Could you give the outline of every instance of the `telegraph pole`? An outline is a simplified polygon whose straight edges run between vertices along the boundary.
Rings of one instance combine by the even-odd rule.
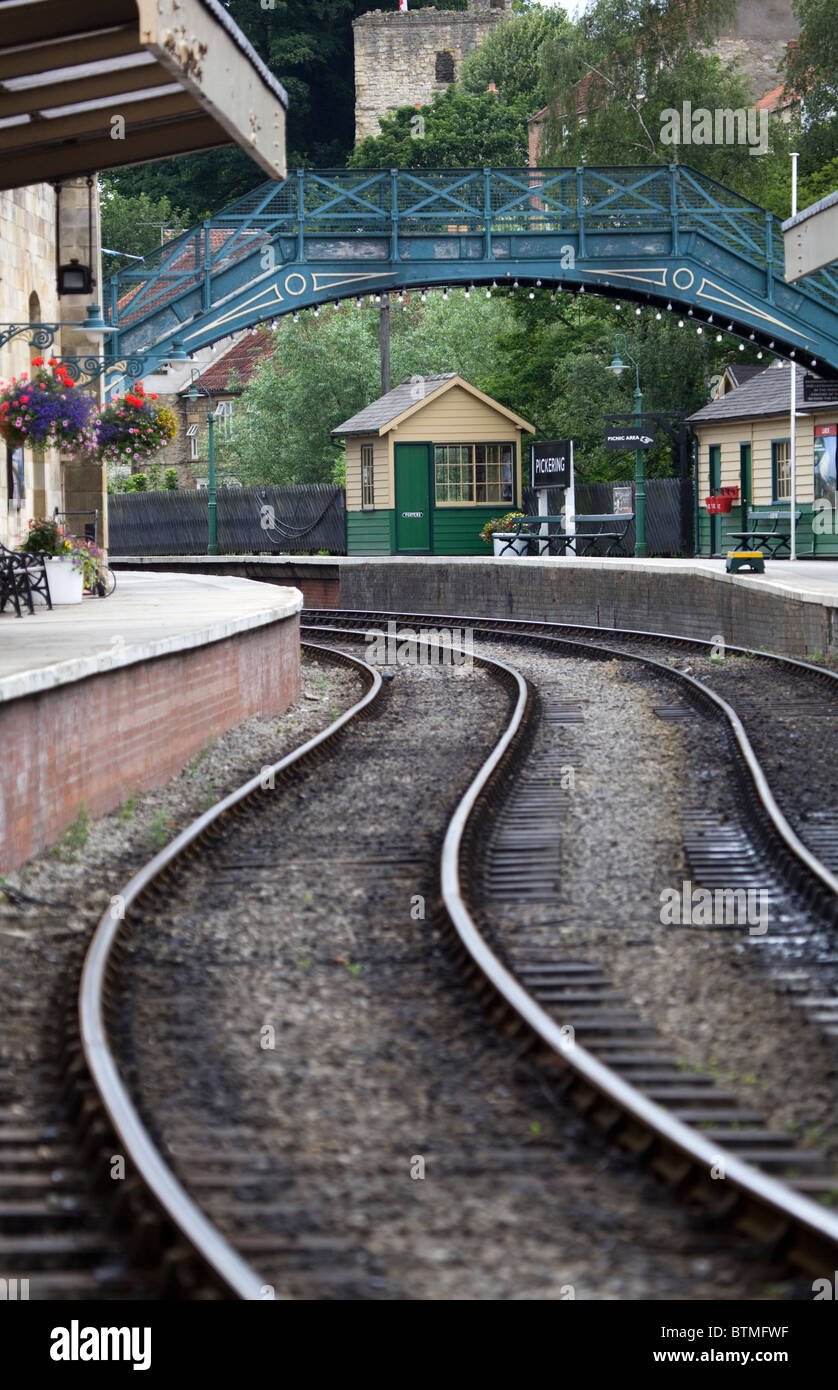
[[[390,309],[389,294],[381,294],[380,303],[380,329],[379,333],[381,362],[381,395],[386,395],[391,389],[390,334]]]

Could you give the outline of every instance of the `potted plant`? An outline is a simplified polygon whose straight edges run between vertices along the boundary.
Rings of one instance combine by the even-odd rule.
[[[96,405],[92,396],[77,390],[66,369],[53,357],[46,366],[42,358],[37,357],[32,360],[36,370],[31,380],[26,372],[0,390],[0,435],[12,449],[25,446],[37,449],[56,447],[67,453],[77,455],[91,453],[96,447]]]
[[[54,518],[35,518],[29,522],[28,533],[17,549],[24,554],[36,555],[44,561],[51,600],[54,606],[81,603],[85,576],[85,564],[89,563],[87,543],[76,540]]]
[[[157,405],[158,396],[153,393],[146,394],[141,384],[137,383],[124,396],[112,399],[101,411],[98,426],[98,450],[100,459],[107,464],[128,464],[133,468],[135,464],[154,455],[174,438],[177,430],[176,420],[172,410]]]
[[[524,518],[526,514],[520,511],[511,511],[501,517],[492,519],[486,522],[480,533],[482,540],[486,543],[492,542],[495,556],[513,554],[521,555],[527,553],[528,545],[528,538],[524,536],[511,541],[504,540],[498,533],[509,533],[513,528],[513,524]]]

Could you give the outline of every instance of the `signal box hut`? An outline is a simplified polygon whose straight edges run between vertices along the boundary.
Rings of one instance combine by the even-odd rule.
[[[347,548],[350,555],[487,554],[480,532],[486,520],[520,508],[522,496],[521,434],[535,432],[534,426],[454,373],[408,379],[332,431],[334,436],[346,438]]]

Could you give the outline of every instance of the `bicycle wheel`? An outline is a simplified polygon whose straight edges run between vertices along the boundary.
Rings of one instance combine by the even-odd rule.
[[[112,570],[104,565],[100,567],[95,586],[95,592],[100,597],[107,597],[114,593],[116,586],[116,577]]]

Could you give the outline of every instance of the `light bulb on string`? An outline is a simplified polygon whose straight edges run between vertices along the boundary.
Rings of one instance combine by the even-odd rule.
[[[655,316],[656,321],[661,321],[662,319],[662,315],[660,311],[661,310],[657,310]]]
[[[720,343],[723,339],[723,335],[721,333],[717,333],[716,337],[716,341]]]
[[[697,326],[697,330],[696,328],[697,335],[702,335],[703,333],[703,329],[701,326]]]
[[[678,327],[682,329],[684,328],[684,320],[679,318],[678,323]]]
[[[641,307],[637,307],[635,311],[636,315],[637,316],[641,316],[642,312],[642,311]]]

